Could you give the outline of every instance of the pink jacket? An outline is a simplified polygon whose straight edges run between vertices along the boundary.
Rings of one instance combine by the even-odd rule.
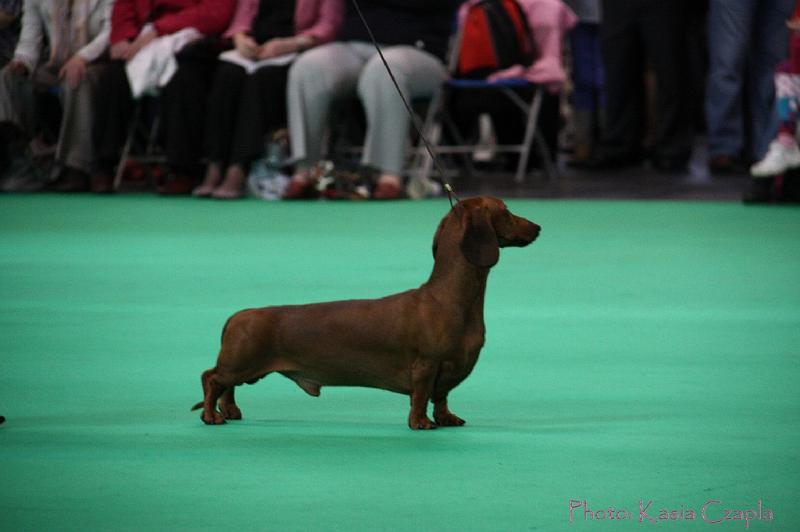
[[[344,18],[345,8],[344,0],[296,0],[294,20],[296,37],[306,35],[314,39],[315,45],[332,41],[336,36]],[[239,32],[250,32],[252,22],[258,12],[259,0],[239,0],[231,24],[225,32],[224,37],[229,38]]]
[[[492,80],[512,78],[524,78],[534,83],[547,85],[549,91],[556,92],[560,90],[563,83],[567,77],[562,61],[562,43],[566,33],[577,24],[578,19],[571,9],[560,0],[518,0],[527,17],[539,55],[532,65],[526,68],[520,65],[513,66],[494,73],[487,79]],[[463,22],[468,7],[480,0],[470,0],[461,5],[459,12],[459,23]]]

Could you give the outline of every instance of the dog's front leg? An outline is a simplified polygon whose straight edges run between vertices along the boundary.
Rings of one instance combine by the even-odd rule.
[[[427,406],[433,390],[438,365],[427,359],[419,358],[412,363],[411,374],[411,405],[408,423],[409,427],[414,430],[419,429],[435,429],[435,424],[427,417]]]

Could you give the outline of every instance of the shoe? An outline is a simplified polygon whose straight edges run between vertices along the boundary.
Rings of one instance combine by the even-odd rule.
[[[775,178],[770,177],[762,177],[758,178],[752,178],[748,189],[743,195],[742,201],[746,204],[760,204],[771,203],[775,200],[774,187]]]
[[[373,199],[384,200],[392,200],[401,199],[402,195],[402,189],[399,184],[388,181],[378,183],[373,192],[372,197]]]
[[[766,156],[760,161],[752,165],[750,169],[751,175],[755,177],[763,177],[779,175],[783,173],[788,169],[800,166],[800,149],[794,141],[788,144],[775,139],[770,145]]]
[[[312,182],[307,182],[295,180],[291,181],[281,197],[286,200],[313,199],[317,197],[318,193]]]
[[[708,167],[711,174],[716,175],[729,175],[741,173],[741,169],[737,158],[733,156],[724,154],[721,154],[710,157],[708,163]]]
[[[114,192],[114,177],[109,173],[104,171],[100,171],[91,176],[90,182],[90,191],[97,194],[109,194]]]
[[[64,193],[73,193],[90,191],[89,177],[85,172],[75,169],[67,167],[61,173],[57,179],[45,187],[45,191]]]
[[[177,172],[170,172],[165,176],[157,186],[157,193],[161,195],[173,196],[174,195],[187,195],[192,192],[194,185],[193,179],[189,176],[185,174]]]
[[[215,199],[231,200],[234,199],[241,199],[244,197],[244,193],[242,189],[237,190],[235,189],[217,188],[212,192],[211,197]]]

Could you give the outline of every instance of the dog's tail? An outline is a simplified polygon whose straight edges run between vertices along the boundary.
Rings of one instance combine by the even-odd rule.
[[[194,411],[202,408],[204,404],[204,401],[201,401],[194,405],[191,409],[191,411]]]

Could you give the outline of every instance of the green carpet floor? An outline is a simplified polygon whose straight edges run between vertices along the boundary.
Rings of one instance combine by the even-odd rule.
[[[674,530],[800,530],[800,209],[709,203],[509,200],[512,210],[543,225],[543,236],[529,248],[504,250],[489,280],[486,308],[487,342],[473,375],[449,396],[453,411],[468,421],[465,427],[415,433],[406,428],[408,398],[378,390],[325,387],[320,398],[310,398],[284,377],[273,376],[237,392],[245,420],[209,428],[188,408],[201,399],[200,372],[214,364],[221,328],[227,316],[244,307],[385,295],[420,285],[431,271],[431,239],[447,201],[380,203],[267,203],[254,200],[227,203],[135,196],[108,197],[0,196],[0,413],[9,419],[0,428],[0,530],[33,530],[621,530],[654,526]],[[724,509],[757,510],[761,500],[762,520],[706,522],[724,518]],[[652,524],[663,508],[684,519]]]

